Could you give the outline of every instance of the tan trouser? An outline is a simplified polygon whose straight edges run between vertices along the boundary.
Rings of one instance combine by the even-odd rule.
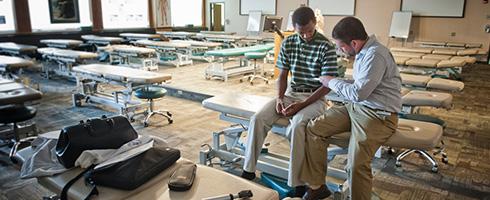
[[[291,118],[289,119],[290,123],[286,131],[285,136],[290,142],[290,157],[288,177],[288,185],[294,187],[300,185],[305,185],[305,183],[300,181],[299,176],[300,168],[303,162],[305,146],[305,133],[306,125],[309,121],[325,112],[326,108],[324,99],[321,99],[302,109]],[[269,102],[259,111],[251,117],[248,131],[246,148],[245,153],[245,157],[243,169],[249,172],[255,172],[257,161],[265,139],[272,126],[281,116],[276,113],[276,99],[274,99]],[[283,101],[286,106],[294,102],[301,101],[309,97],[312,93],[295,93],[288,90]]]
[[[380,146],[386,142],[391,135],[395,133],[398,121],[398,117],[395,113],[388,116],[380,115],[373,110],[359,104],[350,103],[344,106],[336,106],[329,109],[324,114],[309,122],[306,129],[306,142],[305,159],[300,174],[301,180],[311,185],[318,185],[325,184],[325,179],[327,167],[327,149],[329,145],[329,138],[334,135],[345,132],[351,131],[348,153],[348,163],[346,167],[349,177],[351,195],[351,199],[356,200],[363,199],[371,199],[372,182],[371,161],[375,153]]]

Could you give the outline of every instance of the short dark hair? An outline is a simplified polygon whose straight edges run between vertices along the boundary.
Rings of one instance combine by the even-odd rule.
[[[297,25],[304,26],[308,24],[312,21],[316,22],[316,18],[314,12],[310,7],[303,6],[301,7],[296,9],[293,14],[292,17],[292,19],[293,25]]]
[[[360,20],[354,17],[345,17],[338,22],[333,29],[332,33],[332,37],[335,39],[340,40],[345,43],[348,44],[353,40],[367,40],[368,36],[362,23]]]

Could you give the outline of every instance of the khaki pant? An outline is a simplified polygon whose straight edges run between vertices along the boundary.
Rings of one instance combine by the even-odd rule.
[[[327,167],[327,149],[329,145],[329,138],[334,135],[345,132],[351,131],[348,153],[348,163],[346,167],[348,173],[352,200],[371,199],[372,182],[371,161],[377,149],[389,139],[396,130],[398,121],[398,117],[395,113],[388,116],[378,114],[375,110],[366,107],[359,104],[352,103],[344,106],[336,106],[329,109],[324,114],[309,122],[306,131],[306,156],[300,174],[301,180],[311,185],[318,185],[325,184],[325,179]]]
[[[299,176],[300,168],[303,162],[305,146],[305,134],[306,124],[312,119],[324,113],[326,109],[324,99],[321,99],[302,109],[291,118],[289,119],[290,123],[286,131],[286,136],[290,142],[290,157],[288,179],[288,185],[294,187],[300,185],[305,185],[305,183],[300,181]],[[276,113],[276,99],[274,99],[269,102],[259,111],[251,117],[248,131],[244,165],[243,170],[250,172],[255,172],[257,161],[259,156],[265,139],[272,126],[281,116]],[[312,93],[295,93],[288,90],[283,101],[286,106],[294,102],[301,101],[309,97]]]

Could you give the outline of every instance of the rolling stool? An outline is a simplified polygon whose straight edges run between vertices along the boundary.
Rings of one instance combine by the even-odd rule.
[[[156,99],[164,97],[167,91],[167,90],[160,86],[154,85],[146,85],[141,88],[137,89],[134,94],[137,98],[141,99],[145,99],[150,102],[150,105],[148,110],[146,114],[146,117],[144,121],[144,126],[146,127],[148,126],[148,122],[151,116],[157,114],[167,118],[169,124],[173,123],[172,114],[168,111],[164,111],[160,110],[154,111],[154,105],[153,100]]]
[[[244,54],[244,55],[247,60],[254,60],[254,63],[253,68],[254,66],[253,74],[244,76],[240,80],[240,82],[243,82],[243,78],[244,80],[245,78],[249,80],[251,85],[253,85],[253,82],[255,78],[258,78],[264,80],[267,85],[269,81],[266,77],[263,76],[264,72],[263,68],[261,66],[260,70],[258,69],[259,67],[256,62],[257,62],[257,59],[263,59],[265,58],[267,53],[265,52],[248,52]],[[259,70],[259,74],[258,72]]]
[[[431,116],[422,114],[409,114],[403,113],[405,114],[399,114],[400,119],[401,118],[408,119],[419,121],[432,123],[440,125],[443,129],[443,130],[446,128],[447,124],[445,121],[436,117]],[[445,144],[443,139],[440,140],[441,144],[433,154],[435,156],[439,154],[442,156],[441,160],[444,164],[448,164],[448,159],[447,154],[445,151]],[[402,153],[406,154],[400,160],[409,155],[410,150],[406,150]],[[399,166],[400,168],[401,164],[398,160],[395,164],[398,168]],[[437,168],[433,168],[433,172],[437,172]]]
[[[0,106],[0,124],[13,124],[13,139],[7,139],[8,141],[4,145],[12,146],[9,156],[11,160],[15,163],[16,161],[14,157],[19,146],[29,142],[32,138],[27,138],[21,139],[18,132],[19,126],[18,128],[17,123],[25,121],[34,118],[37,112],[34,107],[21,105],[11,104],[13,105]]]

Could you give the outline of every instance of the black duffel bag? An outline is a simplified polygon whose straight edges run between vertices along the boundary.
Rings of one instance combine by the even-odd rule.
[[[108,118],[102,115],[102,118],[98,118],[86,120],[86,122],[81,121],[79,124],[62,128],[56,147],[56,154],[58,159],[63,166],[67,168],[70,168],[74,166],[75,162],[84,150],[103,149],[117,149],[126,143],[137,138],[138,137],[137,133],[133,128],[127,118],[120,116],[116,116]]]

